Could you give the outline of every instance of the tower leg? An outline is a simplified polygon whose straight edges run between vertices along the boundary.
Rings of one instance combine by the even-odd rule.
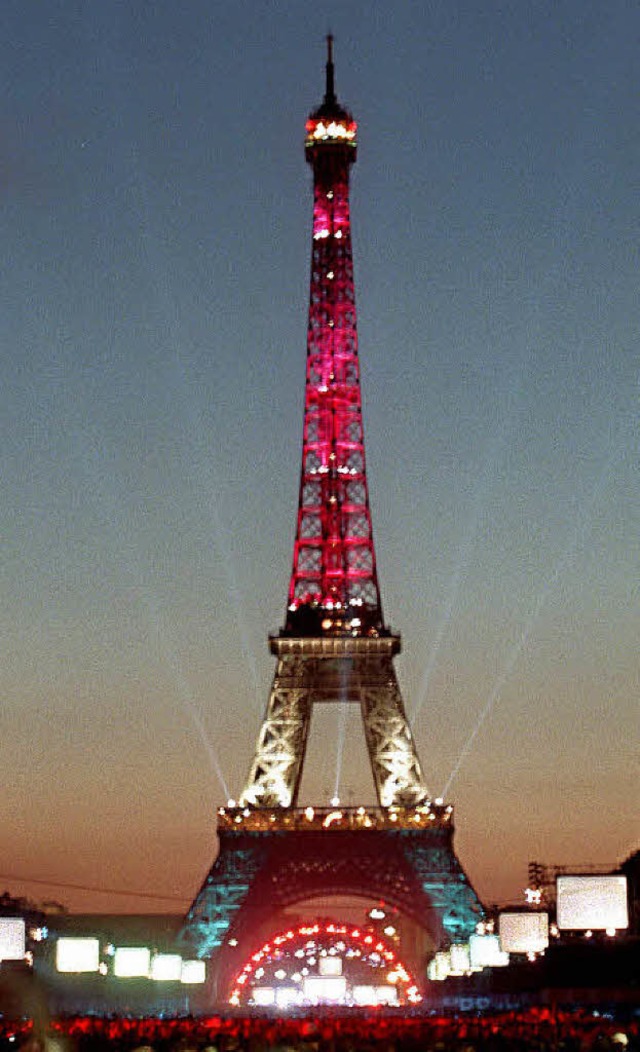
[[[394,805],[405,806],[414,806],[429,798],[410,726],[406,717],[402,698],[391,659],[383,658],[375,661],[373,669],[368,662],[363,671],[363,683],[361,689],[361,709],[366,741],[379,803],[385,808]]]
[[[181,936],[183,942],[200,957],[210,957],[218,951],[228,934],[258,877],[268,854],[268,848],[261,838],[236,838],[230,843],[221,836],[219,854],[187,914]]]
[[[266,711],[246,785],[240,797],[240,805],[254,807],[288,807],[293,805],[297,798],[302,772],[311,715],[311,691],[299,674],[299,662],[293,657],[283,657],[278,662]]]

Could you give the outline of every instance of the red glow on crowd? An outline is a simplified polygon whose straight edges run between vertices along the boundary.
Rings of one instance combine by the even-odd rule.
[[[158,1018],[68,1017],[52,1021],[47,1029],[36,1030],[31,1021],[12,1022],[6,1019],[0,1021],[0,1049],[23,1048],[35,1052],[46,1049],[52,1036],[56,1045],[82,1052],[98,1049],[131,1051],[143,1046],[165,1050],[186,1049],[202,1052],[214,1044],[218,1049],[243,1051],[284,1046],[296,1052],[357,1052],[357,1048],[389,1050],[391,1046],[411,1052],[438,1050],[454,1052],[545,1052],[563,1048],[578,1052],[638,1052],[640,1023],[637,1019],[623,1022],[587,1010],[557,1011],[545,1008],[532,1008],[524,1011],[465,1017],[432,1016],[385,1013],[329,1014],[277,1019],[258,1016],[214,1016],[198,1018]]]

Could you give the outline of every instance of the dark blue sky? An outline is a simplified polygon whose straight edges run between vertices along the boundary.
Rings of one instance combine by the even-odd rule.
[[[359,156],[352,182],[352,213],[368,468],[378,563],[386,617],[405,639],[398,670],[428,782],[456,805],[459,854],[481,894],[489,900],[519,893],[530,857],[552,862],[616,862],[637,845],[639,545],[638,434],[638,6],[630,2],[409,3],[148,3],[5,0],[0,13],[2,266],[0,371],[2,580],[3,818],[0,842],[5,872],[92,886],[159,891],[188,902],[214,855],[213,809],[242,788],[273,673],[265,635],[282,623],[292,555],[301,442],[312,184],[302,149],[304,121],[323,94],[324,33],[334,32],[337,93],[359,121]],[[329,710],[316,715],[303,794],[316,804],[339,790],[356,804],[373,797],[358,717]],[[51,890],[77,907],[126,908],[128,900]],[[325,741],[335,742],[327,775]]]

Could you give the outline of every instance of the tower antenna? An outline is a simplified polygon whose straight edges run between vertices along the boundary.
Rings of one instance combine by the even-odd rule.
[[[327,34],[327,52],[326,75],[326,81],[325,104],[335,104],[337,100],[335,95],[334,80],[333,47],[333,34]]]

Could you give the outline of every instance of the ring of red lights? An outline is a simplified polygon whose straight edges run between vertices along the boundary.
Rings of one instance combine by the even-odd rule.
[[[417,1003],[422,999],[414,978],[389,944],[370,931],[355,926],[333,923],[315,923],[302,925],[279,933],[263,944],[261,948],[252,954],[234,980],[233,989],[229,997],[229,1004],[237,1005],[241,1004],[243,992],[248,989],[247,985],[254,971],[269,954],[284,947],[293,949],[297,943],[314,936],[333,935],[341,937],[344,941],[359,946],[365,946],[367,950],[379,953],[386,963],[394,969],[398,977],[398,986],[402,988],[405,999],[411,1003]]]

